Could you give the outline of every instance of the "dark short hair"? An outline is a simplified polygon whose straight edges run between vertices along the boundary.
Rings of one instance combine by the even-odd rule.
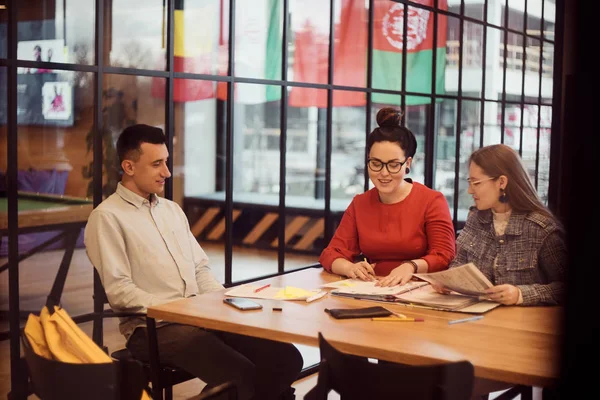
[[[402,112],[391,107],[385,107],[378,111],[376,118],[379,127],[375,128],[369,135],[367,139],[367,156],[374,143],[387,141],[398,144],[404,152],[406,157],[414,157],[417,148],[417,144],[415,136],[408,128],[401,126]]]
[[[117,140],[117,151],[120,163],[127,159],[127,158],[137,160],[141,152],[141,147],[142,143],[161,144],[166,144],[166,138],[162,129],[152,126],[144,124],[136,124],[125,128]],[[133,152],[137,152],[137,154],[132,154]]]

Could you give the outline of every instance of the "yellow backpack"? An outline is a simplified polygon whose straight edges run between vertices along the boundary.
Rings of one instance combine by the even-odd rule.
[[[46,306],[41,310],[40,317],[30,314],[24,330],[24,334],[30,348],[36,355],[45,359],[71,364],[106,364],[115,362],[74,322],[65,310],[55,305],[52,314]],[[37,364],[29,366],[34,387],[36,386],[36,371],[40,371],[41,375],[39,360],[34,360],[31,356],[27,358],[28,350],[26,347],[26,357],[28,364]],[[140,400],[148,400],[151,399],[143,389],[140,394]],[[60,364],[46,363],[44,368],[59,368]],[[38,376],[38,380],[44,380],[42,376]],[[81,382],[73,382],[75,386]],[[44,386],[42,381],[39,386]]]

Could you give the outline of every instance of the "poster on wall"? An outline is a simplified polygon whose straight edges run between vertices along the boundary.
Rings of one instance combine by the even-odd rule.
[[[17,71],[17,125],[36,125],[73,126],[74,98],[73,85],[67,81],[72,74],[46,68],[19,67]],[[63,63],[68,61],[65,56],[66,52],[63,39],[54,39],[52,40],[31,40],[18,42],[17,49],[17,58],[20,60]]]
[[[54,40],[45,40],[19,41],[17,49],[17,56],[19,60],[50,62],[56,62],[61,63],[66,62],[65,57],[66,52],[63,39],[56,39]],[[20,74],[50,73],[55,71],[44,68],[38,68],[20,67],[17,72]]]
[[[70,121],[73,107],[72,104],[72,87],[69,82],[45,82],[42,88],[42,114],[45,120],[60,121]]]
[[[73,115],[74,109],[74,92],[71,82],[64,81],[60,81],[57,73],[31,73],[29,74],[21,74],[17,76],[17,124],[22,125],[72,126],[74,121]]]

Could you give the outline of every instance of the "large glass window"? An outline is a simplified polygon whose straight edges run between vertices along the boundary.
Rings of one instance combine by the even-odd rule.
[[[16,66],[18,73],[18,108],[4,111],[0,103],[0,125],[9,111],[18,116],[19,168],[65,171],[64,194],[85,198],[111,195],[120,176],[114,145],[118,134],[129,124],[142,123],[162,127],[168,135],[173,177],[165,195],[183,206],[193,232],[221,269],[214,269],[227,284],[278,272],[314,261],[329,240],[352,197],[373,186],[365,176],[365,138],[375,126],[376,112],[387,105],[403,109],[403,123],[415,133],[419,145],[409,177],[443,192],[458,228],[464,221],[471,200],[464,185],[469,154],[480,146],[503,142],[519,151],[544,200],[548,192],[550,128],[552,117],[555,5],[553,1],[455,0],[418,0],[404,3],[388,0],[338,0],[334,2],[287,0],[238,1],[231,13],[228,1],[105,0],[103,15],[95,16],[95,1],[24,0],[19,3]],[[7,11],[0,7],[0,59],[7,59]],[[259,268],[242,267],[245,250],[261,250],[266,258]],[[93,144],[102,141],[101,174],[95,169]],[[102,25],[102,54],[96,58],[96,16]],[[94,130],[94,119],[101,121],[102,130]],[[71,64],[61,69],[47,62]],[[171,31],[168,10],[173,9]],[[1,71],[6,72],[10,63],[4,62]],[[368,30],[371,11],[373,31]],[[236,37],[228,37],[232,25]]]
[[[233,167],[234,235],[234,242],[246,247],[272,249],[273,242],[277,236],[280,220],[276,208],[279,204],[280,180],[280,142],[281,138],[280,119],[280,109],[281,87],[250,84],[239,84],[236,88],[234,111],[233,145],[232,159]],[[278,273],[278,261],[272,251],[259,253],[256,262],[243,261],[247,258],[247,250],[236,245],[233,251],[233,261],[238,267],[233,269],[233,280],[238,281]]]
[[[555,45],[556,2],[551,0],[417,0],[406,2],[387,0],[268,0],[236,1],[232,11],[228,0],[104,0],[101,15],[96,15],[96,0],[22,0],[9,2],[17,5],[16,36],[8,42],[9,11],[4,0],[0,4],[0,193],[10,161],[17,172],[19,209],[41,203],[24,201],[20,192],[36,192],[46,200],[61,197],[69,200],[67,211],[53,204],[52,221],[62,225],[75,221],[83,226],[92,207],[114,192],[120,173],[114,142],[125,126],[140,122],[165,129],[173,174],[164,195],[183,207],[192,231],[209,256],[217,278],[228,285],[313,264],[328,243],[352,197],[372,187],[365,173],[366,136],[376,125],[376,111],[389,105],[403,110],[403,123],[415,133],[419,145],[409,177],[444,193],[457,229],[464,223],[471,201],[466,184],[469,154],[483,145],[504,143],[518,150],[543,200],[548,200]],[[20,262],[59,262],[74,242],[74,258],[91,275],[81,236],[53,239],[54,229],[19,235],[17,258],[50,239],[45,248]],[[7,76],[16,75],[16,101],[7,108]],[[91,305],[64,298],[73,314]],[[6,151],[9,138],[19,145],[15,155]],[[40,296],[26,303],[38,310],[45,298]],[[0,259],[8,255],[7,240],[0,241]],[[34,221],[20,212],[18,219],[20,226]],[[8,132],[8,117],[15,116],[16,130]],[[18,51],[9,59],[9,43]]]
[[[331,188],[332,210],[339,212],[344,211],[354,196],[364,191],[365,169],[365,136],[366,118],[365,107],[337,107],[333,109],[331,177]],[[335,92],[340,96],[353,95],[353,92]]]
[[[12,3],[18,5],[18,35],[17,58],[21,60],[77,64],[92,64],[94,60],[95,18],[95,0],[71,0],[67,1],[45,0],[24,0]],[[20,69],[30,74],[49,68],[40,66],[33,68],[29,67]]]
[[[106,5],[108,10],[105,14],[104,27],[106,44],[109,56],[103,61],[108,65],[119,67],[164,70],[166,65],[165,61],[166,15],[165,11],[166,4],[159,0],[111,0]],[[175,13],[175,22],[183,22],[179,9]],[[179,50],[178,42],[175,47]]]

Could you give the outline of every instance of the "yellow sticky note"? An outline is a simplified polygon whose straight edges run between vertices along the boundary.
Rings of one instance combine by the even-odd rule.
[[[287,286],[283,289],[279,290],[275,296],[275,298],[280,299],[302,299],[307,298],[311,296],[316,293],[314,291],[310,291],[300,288],[289,286]]]
[[[313,292],[300,288],[290,286],[286,286],[285,289],[285,293],[286,297],[295,298],[310,297],[313,293]]]

